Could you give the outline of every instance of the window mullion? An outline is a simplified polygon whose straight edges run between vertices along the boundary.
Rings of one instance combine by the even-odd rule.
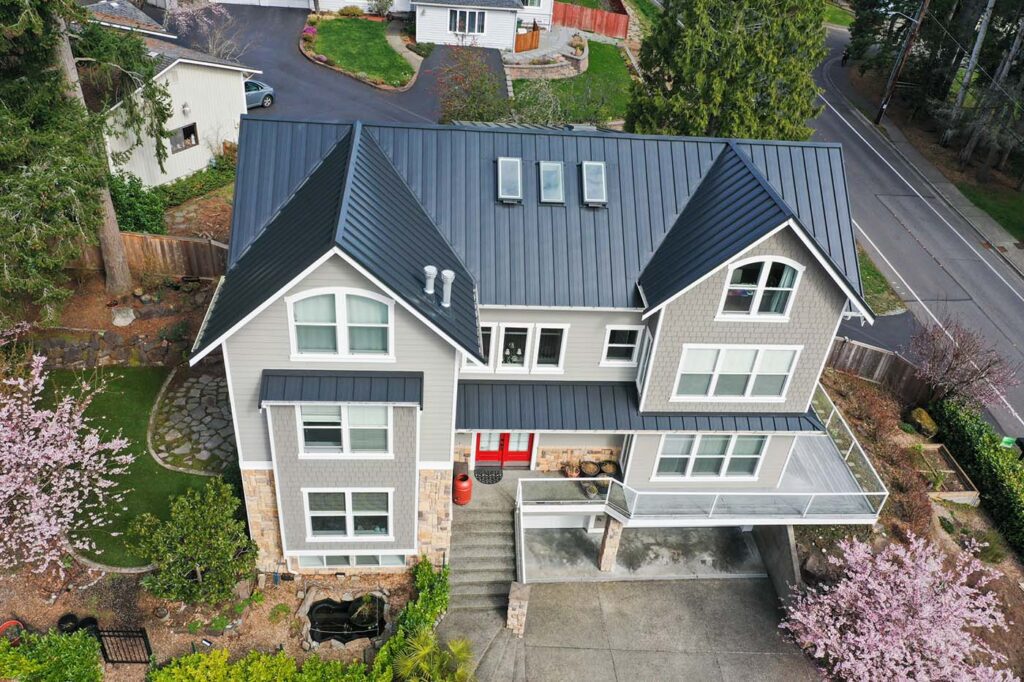
[[[757,349],[756,354],[755,361],[750,374],[745,392],[743,397],[750,397],[752,393],[753,387],[759,372],[763,356],[763,349]]]
[[[719,474],[719,478],[725,478],[728,474],[728,469],[737,439],[736,433],[735,434],[730,435],[730,441],[723,459],[722,468]]]
[[[339,353],[343,355],[350,355],[348,336],[347,303],[347,294],[339,294],[335,296],[336,315],[335,332],[338,342]]]
[[[700,434],[695,434],[695,437],[691,445],[691,449],[688,458],[687,469],[685,473],[685,478],[690,478],[692,474],[692,470],[694,466],[702,437]]]
[[[725,355],[725,349],[719,348],[716,358],[715,365],[712,371],[712,379],[706,396],[714,396],[718,381],[722,364],[723,364]]]

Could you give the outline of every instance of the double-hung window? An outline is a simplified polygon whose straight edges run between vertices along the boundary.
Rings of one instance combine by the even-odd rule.
[[[663,436],[654,472],[653,479],[692,478],[747,478],[756,477],[769,437],[762,435],[711,434],[668,434]]]
[[[605,342],[601,365],[625,366],[636,366],[638,358],[638,351],[641,334],[645,328],[641,326],[607,326]]]
[[[770,346],[766,347],[686,345],[683,350],[673,401],[695,400],[708,397],[725,401],[747,400],[751,401],[783,399],[799,353],[799,347]]]
[[[802,269],[797,263],[778,258],[741,261],[730,268],[719,315],[719,319],[748,319],[785,321],[789,314]]]
[[[349,457],[359,459],[391,458],[391,431],[392,409],[390,405],[337,405],[303,404],[298,409],[302,440],[300,457],[315,458]]]
[[[388,299],[369,292],[338,290],[322,293],[304,294],[288,300],[293,331],[293,359],[393,360],[393,303]]]
[[[473,10],[449,10],[449,31],[454,33],[471,34],[481,34],[485,33],[485,12]]]
[[[312,541],[350,540],[375,540],[390,539],[392,524],[392,491],[388,489],[359,490],[329,489],[303,490],[307,514],[307,538]]]

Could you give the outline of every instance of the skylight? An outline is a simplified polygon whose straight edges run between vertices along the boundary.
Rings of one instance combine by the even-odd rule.
[[[560,162],[548,161],[540,161],[539,166],[540,188],[541,203],[564,203],[564,194],[562,164]]]
[[[498,199],[504,202],[517,202],[522,200],[521,158],[498,157]]]
[[[607,203],[607,191],[604,162],[588,161],[582,162],[583,188],[583,202],[588,205],[602,205]]]

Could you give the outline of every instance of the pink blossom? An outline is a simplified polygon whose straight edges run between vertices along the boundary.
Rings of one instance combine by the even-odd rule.
[[[301,34],[306,35],[315,36],[317,33],[317,27],[307,25],[303,29]]]
[[[36,571],[61,570],[60,562],[69,549],[90,550],[95,547],[82,533],[107,525],[111,521],[110,505],[120,500],[120,493],[115,491],[116,479],[124,474],[133,457],[123,452],[129,443],[120,436],[106,441],[83,414],[103,385],[83,384],[78,392],[59,395],[48,408],[43,396],[47,378],[43,356],[35,355],[25,365],[8,346],[27,327],[23,325],[14,329],[0,330],[0,528],[0,568],[28,565]]]
[[[1006,657],[985,644],[978,632],[1008,629],[997,595],[985,587],[1002,574],[982,564],[976,557],[977,545],[949,560],[943,552],[922,538],[911,536],[905,546],[894,542],[875,554],[867,544],[854,539],[840,542],[842,557],[829,556],[829,562],[842,568],[842,577],[834,584],[795,593],[781,627],[838,680],[906,680],[1007,681],[1019,679],[1010,672],[992,667],[1006,662]]]

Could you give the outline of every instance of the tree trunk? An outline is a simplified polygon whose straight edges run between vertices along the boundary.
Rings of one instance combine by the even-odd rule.
[[[989,0],[982,16],[978,33],[956,100],[950,123],[942,137],[941,142],[944,146],[948,144],[955,132],[955,126],[959,119],[966,95],[979,59],[981,48],[986,35],[995,0]]]
[[[100,188],[100,195],[103,219],[98,229],[98,239],[103,262],[107,294],[116,297],[128,294],[132,288],[132,280],[122,239],[108,186]],[[85,107],[85,102],[64,20],[60,19],[60,28],[61,38],[57,48],[60,65],[68,83],[68,96],[79,100]],[[97,153],[104,153],[103,150],[97,149]]]

